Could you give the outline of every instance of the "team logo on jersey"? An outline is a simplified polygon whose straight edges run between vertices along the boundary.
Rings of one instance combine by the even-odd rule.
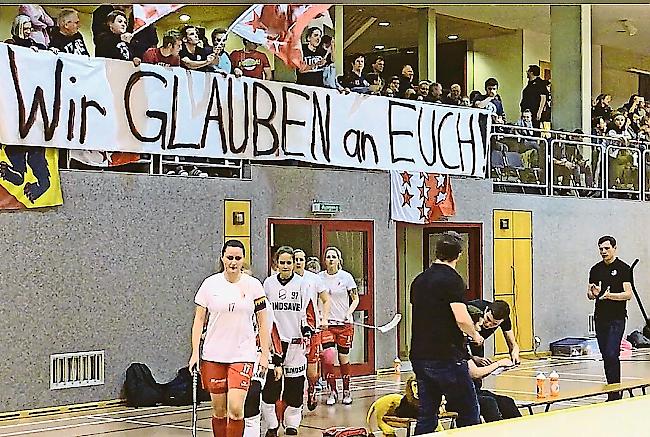
[[[617,274],[617,269],[616,271],[615,269],[611,271],[611,275],[614,276],[618,275]]]
[[[278,293],[278,297],[283,300],[287,298],[287,291],[284,289],[280,289]]]

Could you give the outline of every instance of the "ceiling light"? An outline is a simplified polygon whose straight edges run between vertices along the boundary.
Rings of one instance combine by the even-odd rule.
[[[382,50],[386,47],[383,45],[375,45],[374,48],[376,50]]]
[[[183,22],[188,22],[191,18],[190,16],[186,14],[183,14],[179,16],[179,20]]]
[[[391,23],[386,21],[382,21],[378,23],[379,26],[384,27],[388,27],[390,24]]]
[[[406,53],[409,54],[413,54],[416,52],[413,50],[407,50]]]
[[[447,39],[450,40],[455,40],[459,39],[459,35],[455,34],[451,34],[447,36]]]

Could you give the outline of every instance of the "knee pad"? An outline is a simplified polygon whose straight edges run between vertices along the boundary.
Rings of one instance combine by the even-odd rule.
[[[261,408],[261,415],[268,428],[274,429],[279,427],[278,419],[276,413],[275,403],[271,404],[262,401],[260,408]]]
[[[305,379],[304,375],[299,377],[289,378],[285,378],[285,382],[284,389],[282,397],[286,403],[288,407],[293,407],[295,408],[302,407],[303,402],[304,388]]]
[[[261,392],[262,390],[260,382],[256,380],[252,381],[247,394],[244,407],[244,418],[251,418],[260,414],[260,406]]]
[[[284,414],[284,427],[291,427],[297,429],[299,428],[302,416],[302,408],[299,408],[288,406],[287,407]]]
[[[282,379],[275,381],[272,370],[267,373],[267,378],[266,383],[262,392],[262,398],[263,402],[270,404],[275,404],[276,401],[280,399],[280,395],[282,388]]]

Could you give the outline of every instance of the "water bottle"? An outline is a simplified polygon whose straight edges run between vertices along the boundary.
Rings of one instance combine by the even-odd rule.
[[[553,370],[549,376],[550,384],[550,395],[553,396],[558,396],[559,394],[560,387],[559,386],[559,376],[557,372]]]
[[[393,365],[394,371],[396,374],[400,374],[401,372],[401,360],[397,357],[395,357]]]
[[[545,390],[546,378],[545,373],[541,372],[537,374],[536,381],[536,397],[539,398],[544,398],[546,397]]]

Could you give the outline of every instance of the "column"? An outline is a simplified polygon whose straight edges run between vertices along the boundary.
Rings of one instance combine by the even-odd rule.
[[[553,103],[552,110],[552,125],[553,129],[563,128],[569,130],[580,128],[586,133],[590,132],[591,94],[591,5],[577,5],[575,6],[551,6],[550,10],[551,26],[551,48],[552,90]]]
[[[427,80],[436,81],[436,17],[435,10],[431,8],[422,8],[418,10],[418,69],[417,76],[418,80],[429,79]]]
[[[335,59],[334,59],[337,75],[344,75],[344,5],[335,5],[335,27],[334,31],[335,33],[334,37],[335,49]]]

